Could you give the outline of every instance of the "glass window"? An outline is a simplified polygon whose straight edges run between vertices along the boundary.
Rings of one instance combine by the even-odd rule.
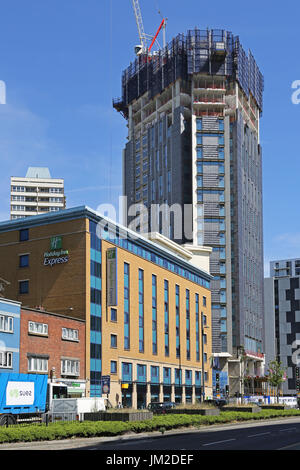
[[[48,372],[48,359],[43,357],[34,356],[28,358],[28,371],[31,372],[41,372],[43,373]]]
[[[197,134],[196,137],[197,145],[202,145],[202,134]]]
[[[77,360],[67,359],[63,359],[61,362],[61,374],[64,375],[79,376],[79,361]]]
[[[111,334],[111,348],[116,348],[117,346],[117,335]]]
[[[62,339],[63,339],[71,341],[78,341],[78,330],[76,329],[66,328],[62,328]]]
[[[25,281],[19,281],[19,294],[25,294],[29,293],[29,281],[27,280],[23,280]]]
[[[27,254],[23,255],[20,255],[19,258],[19,267],[28,267],[29,265],[29,255]]]
[[[19,241],[25,241],[29,240],[29,229],[21,229],[19,232]]]
[[[8,351],[0,351],[0,367],[3,368],[12,368],[13,362],[13,353]]]
[[[13,331],[13,317],[11,317],[4,315],[0,315],[0,331],[8,332],[12,333]]]
[[[31,333],[41,335],[48,335],[48,325],[43,323],[31,321],[29,321],[28,324],[28,332]]]
[[[115,361],[111,361],[111,368],[110,372],[113,374],[116,374],[117,372],[117,362]]]
[[[115,308],[111,308],[111,321],[112,321],[116,322],[117,320],[117,310]]]

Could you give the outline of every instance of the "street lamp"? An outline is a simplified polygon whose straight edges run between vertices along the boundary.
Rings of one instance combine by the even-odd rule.
[[[201,313],[201,346],[202,364],[202,400],[204,403],[205,397],[205,379],[204,360],[204,329],[208,329],[209,327],[204,325],[204,316],[202,311]]]

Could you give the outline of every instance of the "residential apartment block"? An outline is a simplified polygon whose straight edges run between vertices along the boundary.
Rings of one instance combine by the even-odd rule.
[[[44,359],[55,357],[59,369],[59,361],[55,351],[55,344],[48,342],[43,333],[55,331],[57,344],[77,344],[61,337],[61,329],[75,329],[66,324],[66,317],[85,321],[85,342],[80,331],[80,348],[85,343],[85,368],[80,363],[80,373],[85,369],[86,384],[86,396],[102,396],[101,376],[110,376],[109,400],[116,406],[121,400],[126,406],[143,407],[153,400],[167,400],[189,402],[212,396],[212,373],[210,359],[212,352],[211,294],[210,289],[211,275],[190,262],[189,253],[178,245],[162,239],[156,243],[118,224],[110,221],[85,206],[29,218],[0,223],[0,271],[10,283],[6,289],[7,294],[32,310],[23,314],[27,321],[23,325],[23,338],[33,361],[38,354],[34,347],[44,345]],[[51,326],[55,319],[35,310],[37,306],[48,312],[55,312],[65,317],[59,320],[55,317],[56,327]],[[48,330],[37,325],[38,336],[28,330],[30,322],[48,324]],[[75,350],[59,354],[67,361],[80,355]]]
[[[238,37],[225,30],[203,30],[195,29],[174,38],[166,47],[152,55],[140,54],[122,74],[122,97],[114,101],[114,107],[125,117],[128,127],[128,141],[125,146],[123,166],[124,172],[123,192],[127,199],[126,224],[131,227],[136,220],[136,212],[129,210],[139,204],[148,210],[148,216],[133,228],[142,233],[157,231],[184,246],[208,246],[212,248],[210,263],[212,301],[213,349],[214,357],[218,357],[218,372],[226,371],[232,392],[240,382],[235,362],[243,347],[254,370],[261,363],[263,350],[263,245],[262,206],[262,155],[260,143],[260,118],[262,111],[263,78],[251,52],[246,54]],[[182,210],[182,217],[178,217],[178,205]]]
[[[300,352],[298,352],[300,344],[300,274],[299,270],[300,264],[300,258],[298,259],[292,259],[278,260],[270,262],[270,277],[264,279],[265,324],[265,337],[266,367],[271,360],[276,360],[281,361],[287,372],[287,378],[283,385],[283,394],[287,395],[296,394],[296,379],[295,368],[300,366]]]
[[[59,179],[51,178],[50,172],[48,168],[33,167],[29,167],[25,177],[11,177],[11,202],[10,209],[11,219],[15,219],[22,218],[54,211],[63,210],[66,206],[66,200],[64,192],[64,179]]]

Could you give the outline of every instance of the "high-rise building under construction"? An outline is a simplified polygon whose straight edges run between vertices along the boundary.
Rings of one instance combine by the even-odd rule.
[[[151,54],[141,53],[122,74],[122,97],[114,101],[114,107],[123,114],[128,124],[128,138],[123,155],[123,192],[127,199],[127,209],[141,202],[148,210],[148,218],[136,228],[142,232],[151,232],[156,223],[157,231],[162,232],[168,226],[168,237],[180,244],[212,247],[210,270],[215,279],[211,282],[212,294],[213,348],[216,364],[224,358],[233,358],[244,349],[254,374],[259,368],[263,349],[263,239],[262,216],[262,160],[259,131],[264,80],[251,52],[246,54],[238,37],[224,30],[203,30],[195,29],[179,35],[161,50]],[[151,207],[165,204],[172,209],[178,205],[187,211],[182,217],[182,231],[178,230],[178,217],[169,209],[167,226],[163,223],[167,212],[150,211]],[[239,388],[240,373],[227,369],[231,390]],[[129,225],[137,216],[127,210],[125,223]]]

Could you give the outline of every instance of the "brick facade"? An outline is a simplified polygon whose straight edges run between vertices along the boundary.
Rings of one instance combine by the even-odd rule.
[[[20,373],[29,373],[28,357],[39,357],[48,359],[48,371],[49,376],[52,369],[55,368],[55,374],[57,379],[61,378],[70,379],[80,379],[84,380],[86,378],[85,357],[85,322],[81,320],[42,311],[26,308],[21,308],[20,346]],[[61,374],[61,359],[67,359],[79,361],[79,374],[75,375]],[[29,322],[34,322],[47,325],[48,330],[47,334],[42,334],[29,331]],[[78,340],[62,339],[62,328],[66,328],[78,331]]]

